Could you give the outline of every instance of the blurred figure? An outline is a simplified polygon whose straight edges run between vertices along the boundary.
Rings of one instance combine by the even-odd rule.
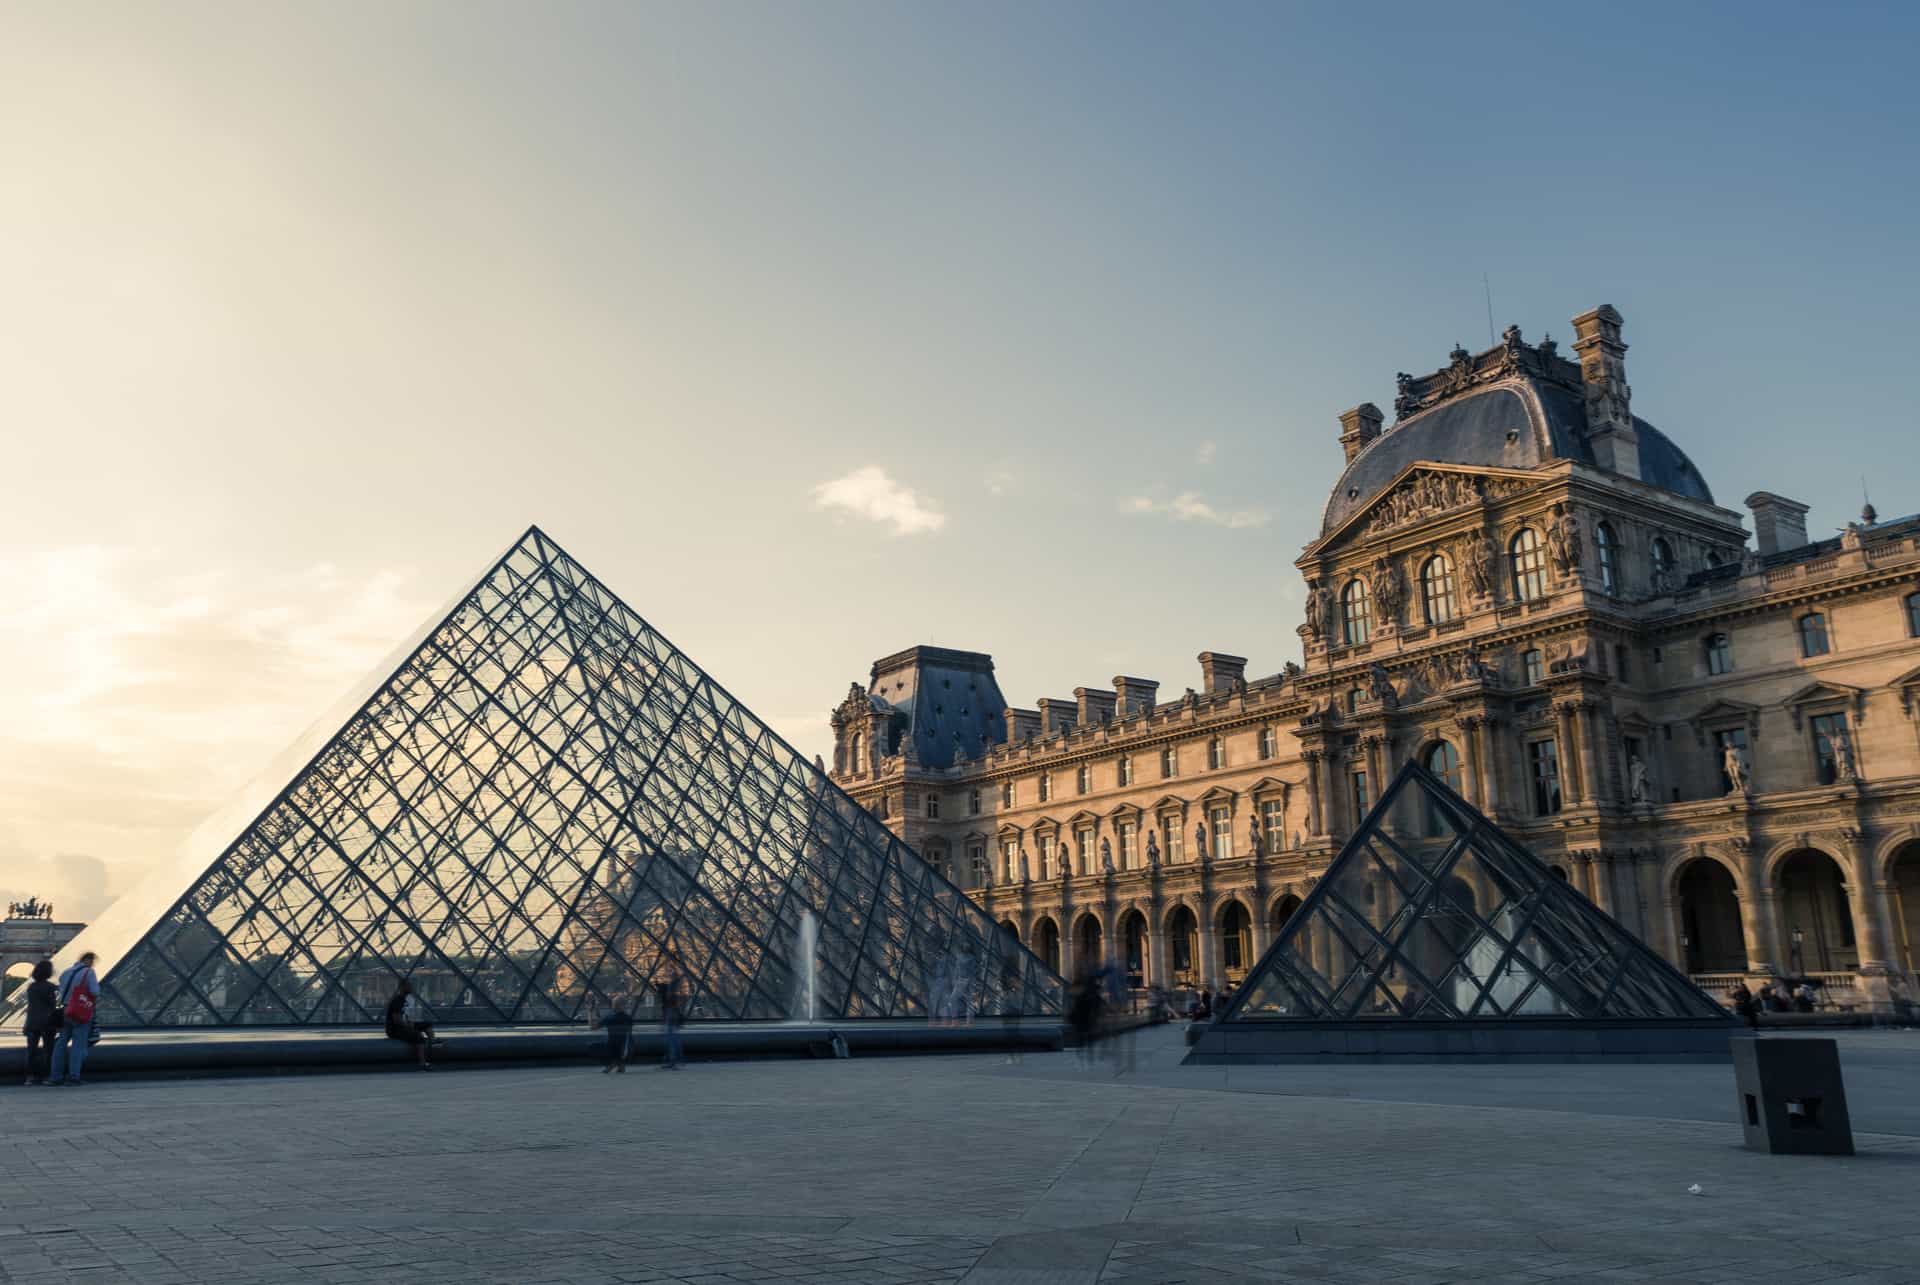
[[[49,1085],[82,1085],[81,1072],[89,1044],[100,983],[94,969],[97,955],[89,950],[59,976],[56,998],[56,1006],[63,1020],[54,1044]]]
[[[658,985],[658,996],[667,1049],[658,1069],[678,1071],[684,1063],[684,1053],[680,1031],[684,1021],[683,1005],[676,976],[669,971]]]
[[[1126,1024],[1131,993],[1125,969],[1118,957],[1108,960],[1103,971],[1105,1014],[1106,1021],[1111,1028],[1109,1034],[1110,1056],[1114,1064],[1115,1075],[1135,1070],[1133,1027]]]
[[[1070,1028],[1076,1040],[1076,1065],[1085,1068],[1092,1066],[1092,1048],[1101,1017],[1102,989],[1098,976],[1088,964],[1081,962],[1072,986],[1068,1015]]]
[[[626,1071],[631,1047],[631,1035],[634,1019],[626,1005],[624,996],[615,996],[611,1002],[608,1013],[593,1016],[590,1029],[605,1029],[607,1061],[602,1074]]]
[[[388,1037],[408,1044],[413,1047],[418,1067],[423,1070],[432,1069],[428,1054],[433,1035],[433,1025],[428,1019],[425,1009],[413,990],[410,979],[402,978],[394,994],[390,999],[385,1011],[385,1032]]]
[[[26,1008],[24,1030],[27,1046],[26,1085],[45,1085],[50,1069],[54,1045],[62,1020],[58,1000],[58,988],[51,979],[54,971],[51,960],[43,959],[34,965],[26,992]]]
[[[1001,928],[1000,1001],[1004,1027],[1009,1049],[1006,1060],[1009,1065],[1021,1062],[1023,1054],[1019,1040],[1020,1030],[1020,1002],[1022,990],[1022,975],[1020,946],[1012,930],[1003,924]]]
[[[970,1026],[973,1013],[973,997],[977,973],[977,962],[970,943],[962,951],[957,962],[953,983],[953,1007],[956,1023]]]

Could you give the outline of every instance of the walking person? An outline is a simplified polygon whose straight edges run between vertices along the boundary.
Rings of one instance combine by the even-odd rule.
[[[49,1085],[82,1085],[81,1071],[88,1049],[99,991],[99,982],[94,967],[97,956],[89,950],[61,974],[56,997],[57,1008],[62,1018],[62,1024],[55,1040]]]
[[[677,1070],[685,1063],[680,1029],[684,1021],[683,1002],[679,993],[677,977],[668,972],[658,985],[658,995],[666,1044],[665,1055],[658,1069]]]
[[[418,1067],[423,1070],[431,1069],[429,1051],[433,1035],[433,1025],[428,1019],[424,1006],[415,994],[409,979],[403,978],[387,1006],[385,1014],[385,1032],[388,1037],[412,1045]]]
[[[608,1012],[594,1017],[591,1024],[593,1029],[605,1029],[607,1058],[603,1074],[617,1071],[624,1074],[631,1049],[631,1035],[634,1018],[625,1005],[625,997],[614,997]]]
[[[1750,1029],[1757,1033],[1759,1025],[1758,1020],[1759,1009],[1752,993],[1743,982],[1735,984],[1730,994],[1734,1013],[1746,1021]]]
[[[26,1085],[41,1085],[47,1083],[55,1039],[63,1018],[58,1003],[58,988],[52,980],[54,970],[51,960],[41,959],[33,968],[26,992],[26,1008],[24,1030],[27,1046]]]

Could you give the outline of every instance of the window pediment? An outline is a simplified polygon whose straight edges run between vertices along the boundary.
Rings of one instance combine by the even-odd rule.
[[[1920,666],[1890,681],[1886,686],[1898,692],[1901,702],[1903,712],[1912,717],[1920,712]]]
[[[1258,801],[1274,797],[1284,798],[1289,795],[1294,787],[1294,783],[1270,776],[1262,778],[1249,787],[1248,793]]]
[[[1750,740],[1758,740],[1760,707],[1748,703],[1722,699],[1706,707],[1694,715],[1688,722],[1695,732],[1697,742],[1703,747],[1707,744],[1710,731],[1721,730],[1733,725],[1746,727]]]
[[[1203,803],[1230,802],[1237,798],[1237,792],[1221,786],[1214,786],[1199,797]]]
[[[1849,709],[1857,722],[1864,714],[1864,690],[1853,686],[1822,680],[1808,684],[1781,703],[1790,712],[1795,730],[1801,730],[1806,714],[1822,712],[1822,707]]]

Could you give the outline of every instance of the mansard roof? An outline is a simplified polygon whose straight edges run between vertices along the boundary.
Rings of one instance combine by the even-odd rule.
[[[1334,486],[1324,511],[1321,535],[1327,535],[1365,507],[1413,464],[1427,462],[1510,469],[1538,469],[1563,459],[1598,466],[1588,439],[1580,367],[1558,356],[1550,339],[1536,347],[1523,344],[1513,329],[1508,342],[1476,355],[1456,348],[1451,365],[1423,378],[1400,376],[1399,419],[1357,455]],[[1667,436],[1637,416],[1641,481],[1691,499],[1713,504],[1712,494],[1699,470]]]

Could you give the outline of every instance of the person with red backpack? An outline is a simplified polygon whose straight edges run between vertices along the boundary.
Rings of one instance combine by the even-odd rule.
[[[89,950],[60,975],[57,1005],[65,1020],[56,1039],[52,1059],[50,1085],[82,1085],[81,1070],[88,1049],[100,987],[94,967],[97,955]]]

